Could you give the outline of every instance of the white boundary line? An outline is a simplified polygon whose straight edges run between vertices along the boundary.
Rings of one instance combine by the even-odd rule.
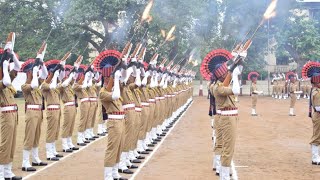
[[[24,180],[27,179],[28,179],[37,174],[56,164],[65,160],[72,155],[74,155],[89,147],[93,144],[94,144],[99,141],[106,138],[107,136],[108,138],[108,134],[105,136],[99,136],[101,137],[93,141],[85,146],[79,146],[77,147],[81,148],[73,153],[69,153],[58,161],[45,161],[48,162],[53,162],[51,163],[50,163],[46,166],[42,168],[41,169],[36,171],[33,173],[26,175],[28,176],[23,177]]]
[[[234,180],[238,180],[238,177],[237,172],[235,168],[234,162],[232,161],[231,165],[232,175],[232,179]]]
[[[182,118],[187,111],[191,106],[193,103],[193,98],[191,103],[186,110],[174,124],[167,133],[159,144],[153,149],[152,153],[148,156],[147,157],[146,159],[139,167],[129,179],[130,180],[134,180],[135,178],[139,173],[144,166],[151,158],[159,148],[165,140],[169,135],[174,128]]]

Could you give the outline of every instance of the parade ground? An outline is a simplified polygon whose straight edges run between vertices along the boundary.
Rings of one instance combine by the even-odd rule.
[[[312,124],[311,119],[307,117],[308,105],[308,100],[304,99],[298,100],[296,107],[296,116],[292,117],[288,116],[289,104],[289,100],[275,100],[270,97],[260,97],[258,101],[257,112],[260,116],[254,117],[250,116],[251,109],[250,105],[251,101],[249,96],[242,96],[239,103],[240,109],[236,147],[234,159],[234,177],[245,180],[250,179],[311,179],[320,179],[320,167],[312,166],[310,160],[311,155],[309,142],[312,132]],[[133,175],[124,177],[135,179],[175,179],[219,179],[212,170],[212,148],[210,120],[208,113],[208,99],[205,97],[194,97],[194,101],[189,108],[170,130],[166,137],[155,147],[153,152],[140,164],[140,168],[135,170]],[[57,162],[50,162],[47,167],[37,168],[37,172],[21,172],[22,150],[25,124],[23,114],[23,102],[21,99],[20,106],[17,145],[14,161],[14,171],[16,175],[20,175],[27,179],[45,180],[62,179],[74,179],[78,180],[103,179],[103,164],[104,152],[108,137],[101,138],[83,148],[78,152],[71,154],[62,153],[66,156]],[[45,148],[46,120],[44,119],[42,127],[40,150],[40,158],[45,161]],[[60,153],[61,151],[61,141],[57,141],[57,146]]]

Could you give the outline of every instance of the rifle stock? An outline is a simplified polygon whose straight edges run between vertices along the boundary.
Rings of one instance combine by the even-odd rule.
[[[49,82],[50,84],[53,77],[54,74],[51,72],[50,72],[46,80],[44,81],[49,84]]]
[[[132,52],[132,57],[136,57],[140,50],[142,45],[143,44],[139,43],[136,45],[136,49],[135,47],[133,54]]]
[[[114,84],[114,78],[112,77],[110,77],[107,85],[106,90],[109,92],[111,92]]]
[[[228,73],[224,81],[223,80],[223,85],[224,87],[228,87],[230,84],[232,77],[231,72],[228,72]]]
[[[46,41],[44,41],[41,46],[39,50],[38,49],[38,54],[42,54],[43,52],[44,50],[45,52],[46,46]]]
[[[144,47],[140,52],[138,56],[139,61],[140,60],[143,59],[145,54],[146,48]]]
[[[61,61],[65,61],[70,57],[71,53],[70,50],[69,52],[67,52],[61,60]]]
[[[122,58],[127,55],[129,51],[130,51],[132,47],[132,43],[131,42],[127,42],[127,43],[124,48],[122,52]]]
[[[243,51],[247,51],[250,47],[252,43],[253,42],[249,39],[250,40],[246,40],[248,41],[244,44]]]

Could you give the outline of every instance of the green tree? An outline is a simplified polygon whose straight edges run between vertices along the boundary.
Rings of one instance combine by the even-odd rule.
[[[3,44],[8,33],[12,31],[16,33],[15,51],[19,54],[20,60],[24,61],[28,58],[35,58],[37,50],[39,49],[42,43],[47,37],[51,29],[52,32],[47,41],[48,45],[47,52],[45,58],[46,60],[53,59],[61,59],[66,52],[71,50],[75,43],[75,39],[78,38],[78,34],[73,35],[66,31],[66,27],[61,21],[57,9],[60,9],[63,1],[51,0],[46,1],[38,0],[29,1],[25,0],[4,0],[0,5],[0,12],[2,12],[0,16],[1,30],[0,34]]]
[[[277,44],[277,52],[279,55],[283,54],[288,56],[293,59],[293,61],[297,62],[299,69],[309,60],[317,61],[320,57],[320,32],[318,28],[319,22],[315,20],[309,18],[305,16],[298,16],[292,13],[286,22],[285,26],[280,33],[280,31],[276,34]]]

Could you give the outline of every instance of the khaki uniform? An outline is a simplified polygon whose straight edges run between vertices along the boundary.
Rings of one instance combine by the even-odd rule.
[[[123,150],[123,152],[127,152],[130,150],[134,150],[136,144],[134,135],[135,127],[135,120],[136,116],[135,109],[133,94],[130,89],[126,86],[122,86],[121,91],[121,96],[123,100],[122,102],[123,108],[125,112],[125,140]]]
[[[171,104],[171,98],[170,93],[168,88],[164,88],[166,89],[163,89],[164,95],[164,99],[165,97],[164,102],[164,119],[168,119],[170,116],[169,117],[170,109],[171,108],[169,108]]]
[[[154,126],[156,114],[155,112],[156,110],[156,106],[155,93],[153,89],[149,87],[147,87],[147,90],[149,98],[149,102],[150,104],[148,120],[149,120],[148,125],[148,131],[147,129],[148,133]]]
[[[161,110],[160,96],[161,96],[159,91],[157,87],[153,87],[155,88],[152,88],[155,93],[155,97],[156,103],[154,114],[155,114],[155,118],[154,122],[153,127],[157,127],[157,126],[159,122]]]
[[[136,142],[134,147],[133,148],[137,147],[137,141],[139,140],[143,140],[143,135],[139,135],[144,133],[144,124],[142,122],[142,110],[141,97],[142,93],[139,88],[140,87],[136,87],[135,84],[130,85],[130,87],[132,91],[134,99],[136,115],[135,118],[135,132],[134,130],[135,142]]]
[[[289,88],[291,100],[290,101],[290,108],[294,108],[297,98],[297,96],[294,92],[298,90],[296,83],[292,83],[290,82],[289,86],[290,86]]]
[[[319,88],[315,88],[312,92],[311,98],[312,104],[312,108],[313,106],[314,111],[312,115],[313,128],[313,132],[310,144],[312,144],[318,146],[320,145],[320,112],[316,112],[315,107],[318,106],[319,108],[320,104],[320,90]]]
[[[173,87],[171,86],[173,85],[168,85],[168,89],[170,98],[169,103],[170,101],[170,106],[168,106],[169,112],[169,117],[170,117],[172,116],[174,111],[175,111],[174,106],[175,102],[176,104],[175,99],[175,92]]]
[[[252,83],[251,86],[251,93],[252,107],[254,109],[256,109],[257,100],[258,98],[258,94],[254,93],[254,91],[257,91],[257,87],[256,83]]]
[[[2,82],[0,82],[0,107],[2,108],[12,106],[16,107],[16,110],[8,111],[1,111],[0,124],[1,131],[0,152],[0,165],[7,164],[13,161],[14,154],[16,145],[16,137],[18,121],[18,117],[17,106],[14,101],[14,96],[16,93],[15,89],[11,86],[8,87],[4,86]]]
[[[120,157],[124,144],[125,122],[124,118],[119,117],[111,118],[113,114],[114,115],[124,115],[124,112],[122,106],[121,100],[112,100],[112,93],[107,91],[105,88],[101,88],[99,95],[102,104],[105,109],[109,117],[107,122],[108,140],[107,147],[105,151],[104,164],[105,167],[112,167],[117,163],[120,161]]]
[[[58,140],[60,125],[60,118],[61,114],[60,107],[60,101],[59,90],[57,89],[50,89],[50,87],[48,83],[44,82],[41,86],[41,91],[43,96],[45,100],[46,108],[47,128],[46,143],[52,143],[56,140]],[[54,106],[56,107],[51,107]]]
[[[69,86],[63,87],[61,86],[58,88],[60,92],[60,96],[62,101],[64,105],[63,112],[63,119],[62,134],[62,138],[64,138],[71,137],[73,133],[75,121],[77,110],[75,104],[75,99],[74,95],[75,95],[71,84],[67,85]]]
[[[139,139],[144,139],[146,137],[146,133],[149,132],[150,129],[148,128],[150,123],[150,109],[149,96],[148,91],[146,87],[139,87],[140,91],[142,92],[140,97],[141,101],[142,108],[141,117],[142,130],[143,131],[139,132]]]
[[[100,98],[101,97],[98,97],[97,107],[96,116],[97,120],[99,124],[103,124],[106,122],[103,120],[102,111],[102,104]],[[98,96],[99,96],[99,92],[100,92],[101,88],[100,86],[96,86],[96,92]]]
[[[226,167],[230,167],[234,152],[235,143],[236,137],[236,132],[238,120],[238,114],[233,112],[238,110],[235,103],[235,99],[231,88],[229,87],[224,87],[222,82],[218,81],[216,86],[214,86],[213,91],[216,102],[217,109],[221,111],[220,120],[219,118],[222,136],[222,144],[221,161],[221,165]]]
[[[80,121],[78,127],[78,132],[84,132],[86,128],[86,124],[88,119],[89,110],[90,106],[90,101],[87,90],[82,88],[81,85],[77,84],[74,84],[74,91],[78,99],[79,105],[80,103]]]
[[[158,86],[160,102],[159,114],[159,118],[158,125],[161,125],[163,122],[165,118],[166,107],[164,106],[166,105],[165,98],[165,92],[163,88],[159,87]]]
[[[40,89],[32,89],[31,85],[29,84],[23,84],[21,87],[25,100],[25,122],[26,124],[25,129],[24,146],[24,150],[30,150],[39,146],[39,141],[41,133],[41,126],[43,121],[42,102],[42,95]]]
[[[300,85],[302,91],[302,95],[306,96],[307,95],[307,91],[306,87],[307,89],[306,84],[308,82],[304,81],[302,81],[301,80]]]
[[[96,116],[97,109],[98,105],[97,98],[96,88],[94,85],[87,88],[88,95],[90,99],[90,105],[89,109],[88,118],[86,125],[86,129],[94,128],[94,127]]]
[[[278,81],[276,80],[274,80],[272,84],[273,84],[272,90],[272,94],[275,95],[279,94],[277,93],[278,85]]]

